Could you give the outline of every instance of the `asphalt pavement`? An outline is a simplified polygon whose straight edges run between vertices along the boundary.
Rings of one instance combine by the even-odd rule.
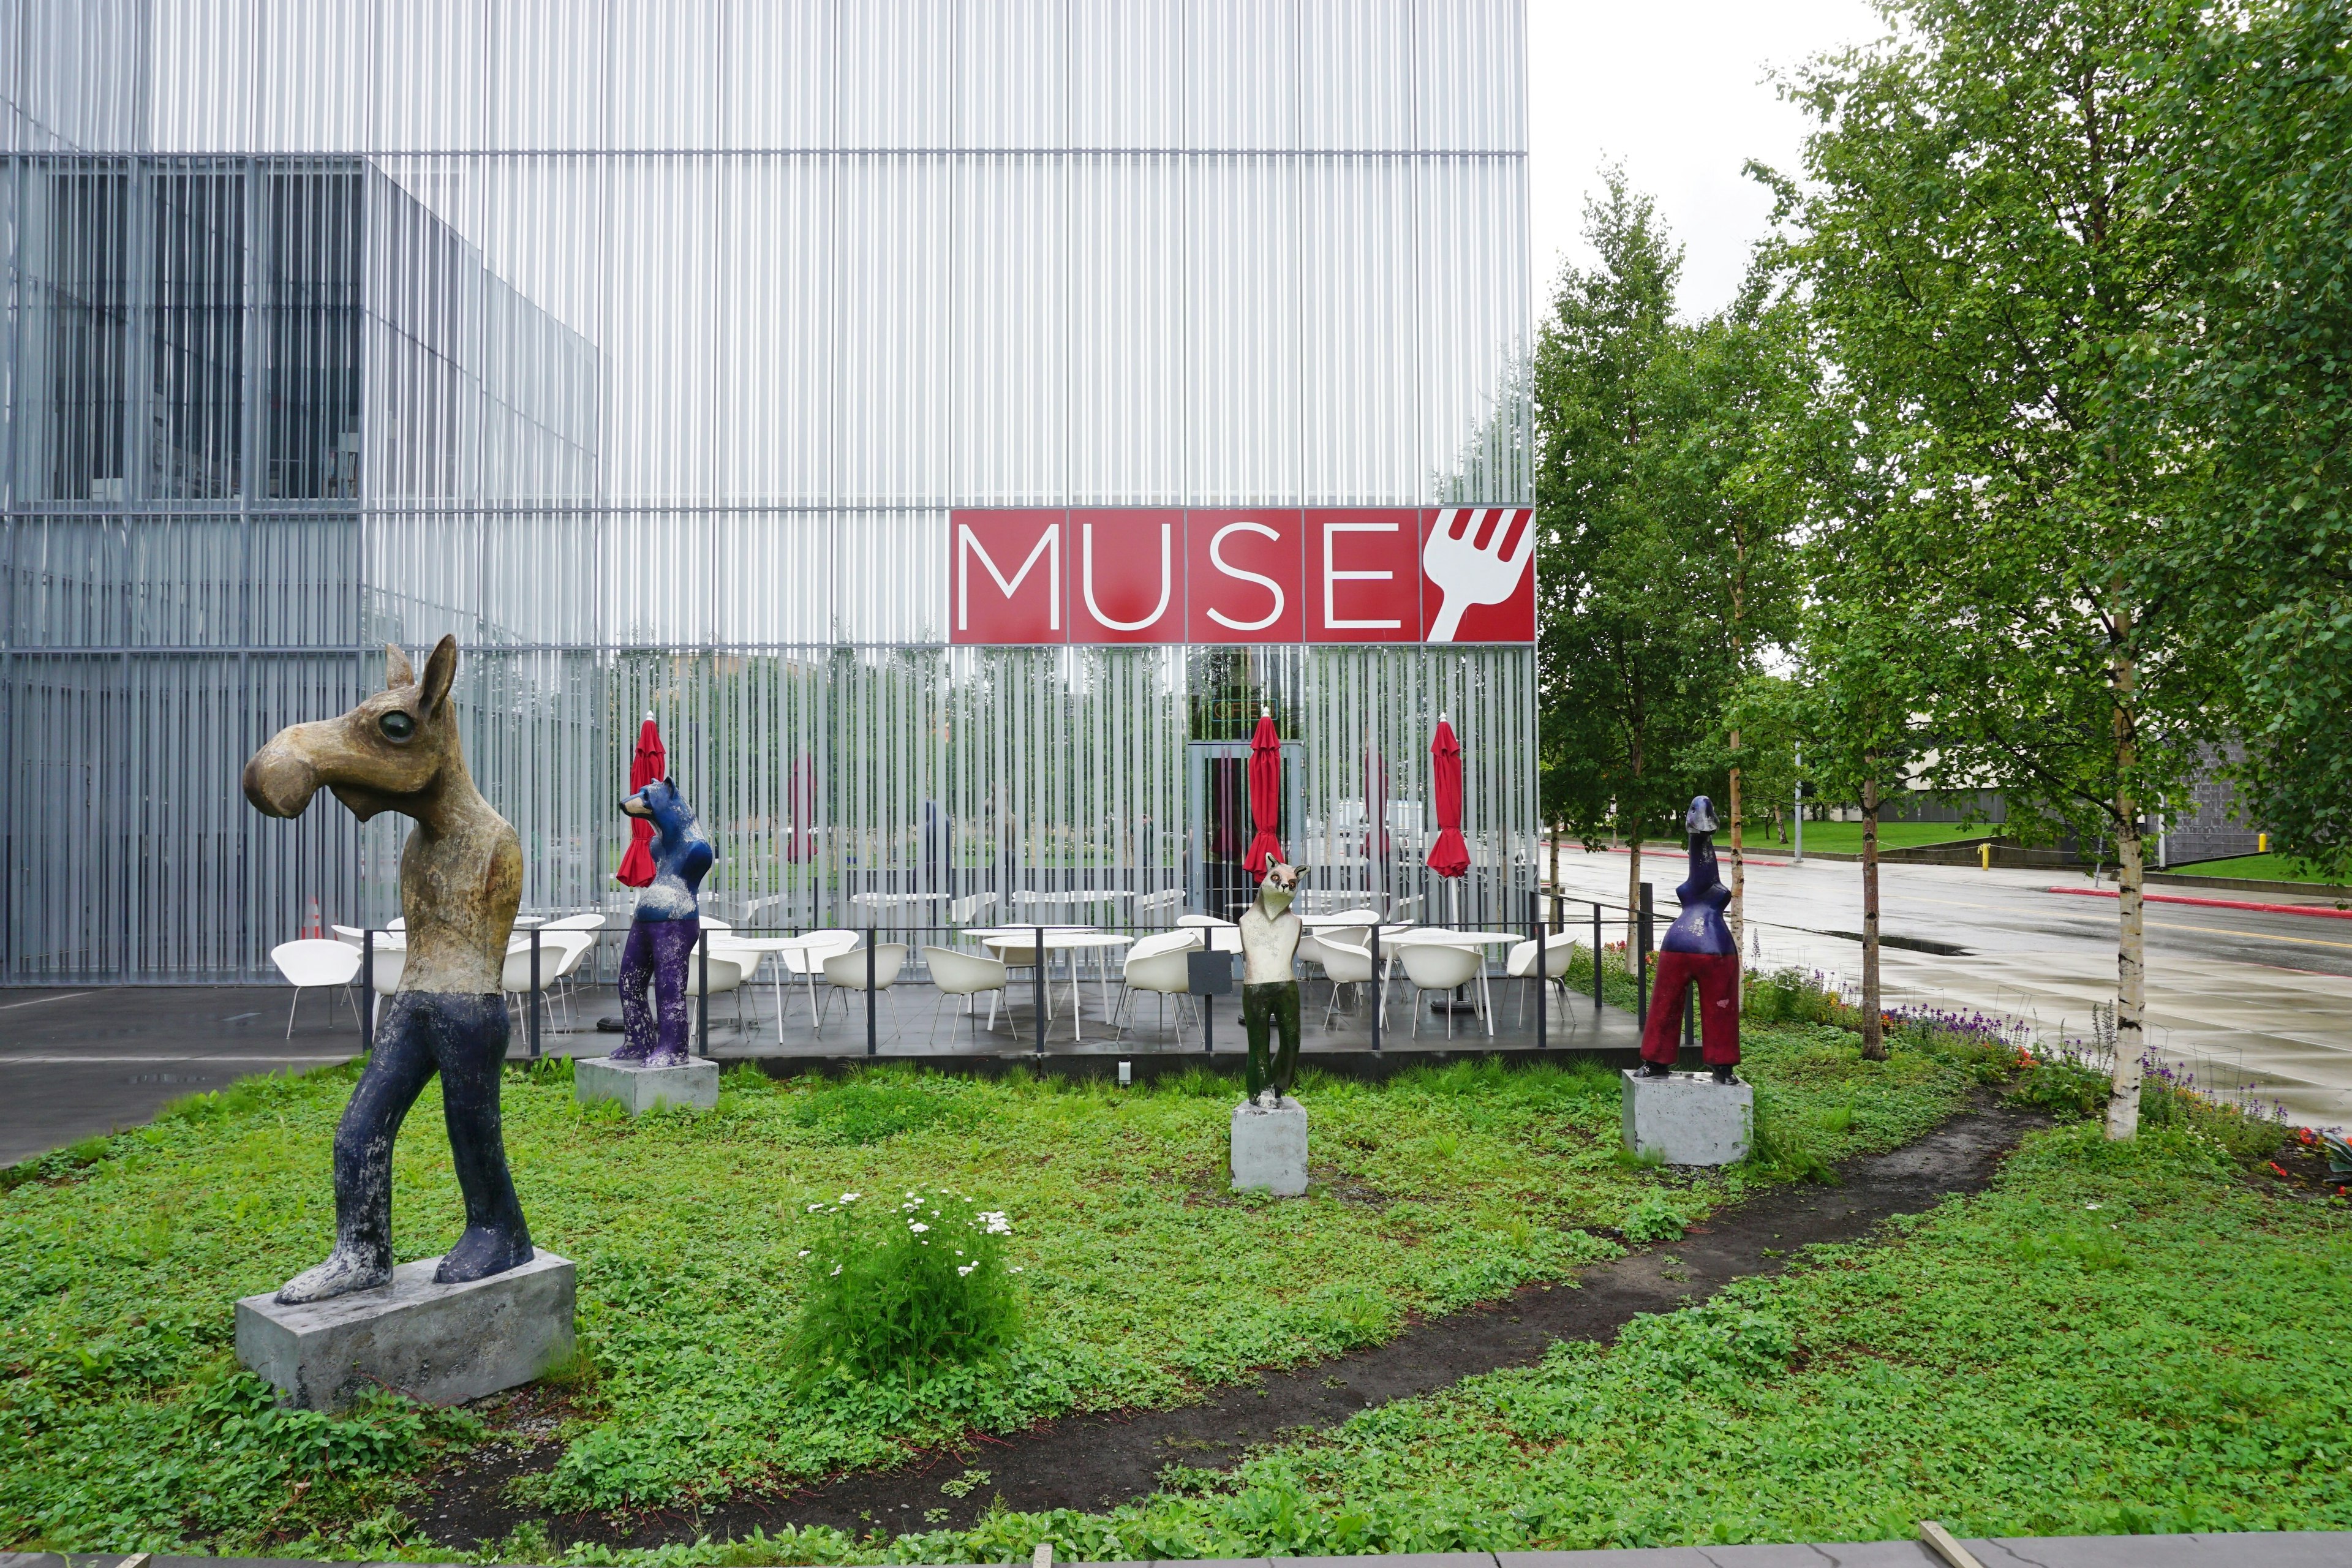
[[[0,990],[0,1164],[10,1163],[87,1137],[142,1123],[173,1098],[224,1088],[237,1079],[266,1072],[299,1071],[352,1058],[361,1047],[356,1018],[341,990],[306,992],[290,1038],[286,1034],[291,993],[285,986]]]
[[[2331,1127],[2352,1124],[2352,923],[2330,899],[2156,887],[2145,911],[2149,1040],[2160,1054],[2221,1092],[2249,1089],[2301,1124]],[[1881,864],[1882,984],[1886,1003],[2002,1014],[2029,1023],[2046,1037],[2088,1037],[2093,1032],[2093,1005],[2116,996],[2117,912],[2111,879],[2094,887],[2087,873]],[[1748,864],[1745,905],[1750,965],[1803,967],[1855,985],[1860,979],[1861,868],[1857,862],[1812,859],[1798,866],[1772,851]],[[1628,855],[1562,847],[1561,890],[1622,906],[1626,900]],[[1682,852],[1649,847],[1642,866],[1662,923],[1680,909],[1673,890],[1686,873]],[[2321,915],[2223,907],[2234,901],[2305,906]]]

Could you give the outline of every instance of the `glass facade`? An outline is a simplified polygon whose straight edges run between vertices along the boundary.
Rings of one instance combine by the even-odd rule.
[[[460,638],[459,701],[475,778],[524,837],[529,908],[604,905],[625,834],[616,810],[638,718],[652,711],[720,854],[709,886],[719,911],[760,925],[866,924],[861,893],[1120,887],[1203,909],[1223,897],[1234,747],[1269,708],[1288,744],[1285,836],[1316,886],[1445,900],[1423,868],[1431,730],[1448,712],[1465,749],[1466,919],[1522,919],[1534,857],[1533,661],[1526,647],[950,647],[948,517],[957,508],[1528,505],[1523,23],[1519,0],[0,0],[0,247],[7,258],[5,329],[5,976],[11,983],[250,979],[317,903],[331,922],[388,919],[403,823],[316,807],[297,824],[262,819],[237,791],[242,759],[281,723],[338,712],[382,680],[382,642]]]

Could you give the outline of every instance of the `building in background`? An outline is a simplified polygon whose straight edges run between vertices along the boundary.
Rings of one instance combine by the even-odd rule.
[[[317,898],[330,921],[393,915],[401,821],[264,820],[238,795],[241,760],[280,723],[338,711],[382,681],[382,641],[464,643],[457,692],[477,781],[524,836],[528,908],[604,905],[625,834],[615,810],[638,715],[652,710],[720,854],[708,889],[721,912],[769,926],[1045,910],[1036,894],[1110,889],[1138,919],[1219,905],[1235,887],[1239,760],[1262,710],[1286,740],[1285,841],[1317,889],[1446,910],[1425,870],[1430,731],[1449,713],[1465,748],[1466,920],[1524,919],[1535,823],[1531,569],[1511,559],[1530,499],[1523,21],[1519,0],[763,3],[595,0],[489,5],[0,2],[0,244],[8,258],[5,330],[5,980],[250,978]]]

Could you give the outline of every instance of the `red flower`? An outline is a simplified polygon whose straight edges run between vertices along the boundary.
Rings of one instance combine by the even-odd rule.
[[[2276,1174],[2283,1179],[2291,1179],[2290,1174],[2285,1169],[2275,1162],[2269,1162],[2269,1168]]]

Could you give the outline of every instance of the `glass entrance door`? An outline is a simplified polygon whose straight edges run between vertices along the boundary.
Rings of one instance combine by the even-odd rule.
[[[1249,743],[1245,741],[1188,742],[1188,907],[1193,911],[1232,921],[1256,894],[1256,883],[1242,864],[1255,832],[1250,815],[1248,786]],[[1281,748],[1283,771],[1277,833],[1286,854],[1295,857],[1301,852],[1295,841],[1304,820],[1298,797],[1303,772],[1303,744],[1286,742]]]

